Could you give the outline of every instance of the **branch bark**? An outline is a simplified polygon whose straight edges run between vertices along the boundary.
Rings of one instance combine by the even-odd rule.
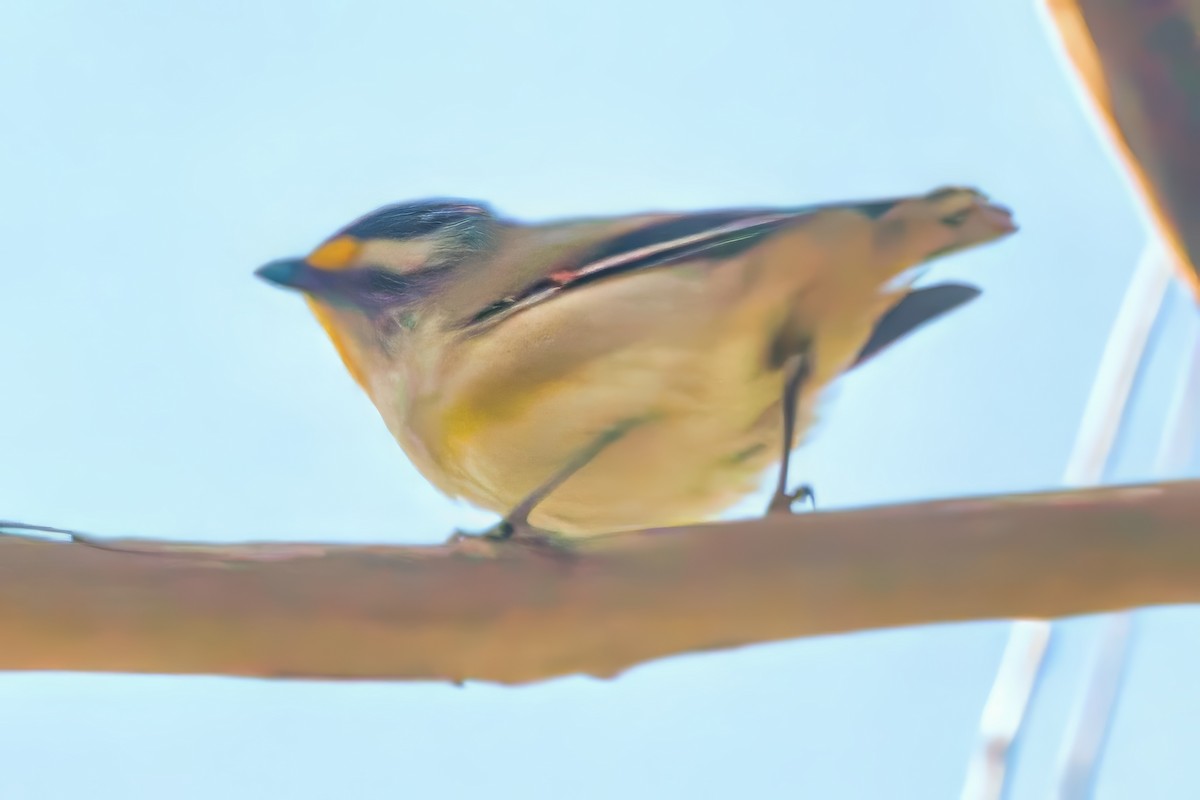
[[[1066,616],[1138,606],[1200,602],[1200,480],[1154,485],[935,502],[619,534],[562,549],[472,540],[439,547],[261,544],[210,546],[127,540],[90,544],[0,534],[0,670],[67,670],[309,677],[470,680],[519,683],[576,673],[611,676],[641,662],[681,653],[873,628],[993,618]]]

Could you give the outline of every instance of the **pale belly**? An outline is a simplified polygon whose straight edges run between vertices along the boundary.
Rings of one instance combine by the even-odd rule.
[[[502,514],[570,462],[609,435],[618,436],[536,508],[530,519],[534,525],[567,534],[582,534],[685,523],[710,518],[754,490],[765,467],[778,461],[782,446],[782,374],[777,371],[748,375],[747,365],[761,363],[763,350],[744,346],[725,346],[723,352],[638,348],[591,364],[567,384],[547,385],[522,413],[484,426],[458,445],[452,485],[464,498]]]
[[[503,515],[616,427],[626,430],[537,506],[529,519],[534,525],[570,536],[696,522],[714,517],[759,487],[765,470],[781,459],[783,371],[770,361],[771,344],[786,326],[817,332],[810,343],[814,371],[799,402],[799,433],[807,427],[821,390],[851,363],[889,299],[876,280],[862,280],[869,257],[849,252],[859,271],[822,268],[807,274],[793,259],[775,264],[771,259],[723,264],[718,272],[695,266],[665,269],[603,282],[532,309],[505,322],[493,334],[456,346],[430,390],[396,405],[376,402],[395,435],[421,472],[442,491]]]

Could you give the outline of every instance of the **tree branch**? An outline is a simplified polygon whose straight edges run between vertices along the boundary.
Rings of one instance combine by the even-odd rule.
[[[1146,486],[935,502],[612,535],[563,549],[473,540],[435,548],[260,543],[225,547],[122,540],[96,545],[0,534],[0,669],[194,673],[258,676],[476,680],[517,683],[576,673],[609,676],[648,660],[681,653],[871,628],[991,618],[1065,616],[1137,606],[1200,602],[1200,480]]]

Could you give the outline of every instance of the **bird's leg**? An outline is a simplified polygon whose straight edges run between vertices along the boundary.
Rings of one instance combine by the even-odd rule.
[[[485,539],[500,540],[545,538],[546,533],[533,526],[529,521],[529,517],[535,508],[563,483],[592,461],[606,448],[620,439],[633,428],[647,420],[639,418],[620,423],[601,434],[587,447],[578,453],[546,481],[535,489],[497,524],[482,534]]]
[[[787,357],[783,369],[785,377],[782,402],[783,414],[782,458],[779,469],[776,488],[767,509],[767,514],[782,513],[792,513],[794,504],[800,500],[807,500],[815,504],[815,495],[811,485],[803,484],[794,491],[788,491],[790,457],[794,442],[798,400],[800,391],[811,372],[811,360],[807,351]]]

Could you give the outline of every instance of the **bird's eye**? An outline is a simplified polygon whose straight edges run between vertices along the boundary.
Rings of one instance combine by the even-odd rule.
[[[365,271],[365,277],[361,298],[376,307],[387,307],[401,304],[412,291],[411,282],[402,275],[398,275],[381,269],[370,269]]]

